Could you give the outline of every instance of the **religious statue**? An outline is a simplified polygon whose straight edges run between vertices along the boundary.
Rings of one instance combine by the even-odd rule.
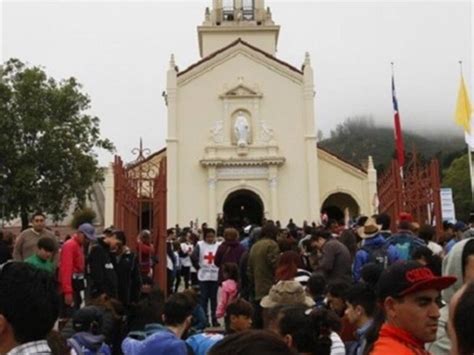
[[[236,140],[239,147],[244,147],[248,145],[249,144],[250,132],[250,127],[246,117],[244,116],[242,112],[239,112],[239,113],[235,121],[234,127],[234,131]]]

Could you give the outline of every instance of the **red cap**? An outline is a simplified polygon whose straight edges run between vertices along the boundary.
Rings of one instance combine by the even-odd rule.
[[[399,220],[400,222],[404,221],[413,222],[413,218],[411,214],[407,212],[401,212],[399,216]]]
[[[387,296],[397,297],[421,291],[432,289],[440,291],[450,286],[456,281],[456,277],[452,276],[435,276],[430,269],[414,261],[410,261],[406,262],[398,262],[392,265],[381,274],[378,286],[378,295],[380,300],[384,300]]]

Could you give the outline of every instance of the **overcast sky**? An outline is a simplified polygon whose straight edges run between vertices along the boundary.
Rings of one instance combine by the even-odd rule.
[[[315,75],[317,125],[326,135],[348,116],[372,115],[376,121],[391,126],[393,119],[390,80],[390,61],[395,62],[396,87],[403,129],[461,131],[452,121],[459,82],[458,60],[464,60],[464,76],[469,86],[472,82],[472,4],[468,1],[425,1],[365,2],[307,1],[303,2],[266,0],[265,5],[270,7],[276,24],[281,26],[277,56],[295,66],[300,68],[306,51],[310,53]],[[3,60],[13,57],[32,64],[44,66],[48,74],[58,79],[75,76],[92,99],[91,113],[100,117],[102,135],[114,141],[118,152],[128,160],[132,159],[131,151],[143,136],[144,145],[154,151],[164,147],[166,135],[166,108],[161,94],[166,87],[166,75],[170,54],[174,53],[178,67],[182,70],[199,59],[196,27],[203,22],[205,6],[212,6],[212,0],[178,1],[55,1],[2,1],[2,13],[1,56]],[[105,164],[113,158],[110,154],[100,153],[100,162]]]

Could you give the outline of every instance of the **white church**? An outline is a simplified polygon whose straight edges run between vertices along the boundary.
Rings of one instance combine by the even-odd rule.
[[[377,187],[376,173],[370,156],[366,167],[355,166],[317,145],[317,119],[314,108],[318,98],[315,94],[313,70],[309,53],[302,53],[302,62],[295,65],[282,61],[276,57],[280,27],[274,22],[269,8],[265,8],[264,0],[213,0],[212,9],[206,9],[203,23],[197,27],[200,59],[184,70],[179,70],[172,55],[167,75],[166,98],[168,127],[166,147],[148,158],[141,164],[157,163],[166,156],[167,166],[167,226],[184,225],[195,219],[214,227],[219,215],[230,223],[241,221],[245,216],[255,223],[264,218],[287,222],[290,217],[298,224],[319,220],[322,211],[339,218],[344,213],[354,216],[361,214],[369,215],[375,213],[374,201]],[[113,224],[114,177],[109,174],[106,180],[105,225]]]

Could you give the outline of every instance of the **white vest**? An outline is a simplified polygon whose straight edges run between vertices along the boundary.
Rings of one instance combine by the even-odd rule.
[[[209,244],[203,241],[198,241],[199,251],[199,262],[200,268],[197,275],[199,281],[218,281],[218,273],[219,267],[215,266],[214,261],[217,250],[219,246],[219,243]]]

